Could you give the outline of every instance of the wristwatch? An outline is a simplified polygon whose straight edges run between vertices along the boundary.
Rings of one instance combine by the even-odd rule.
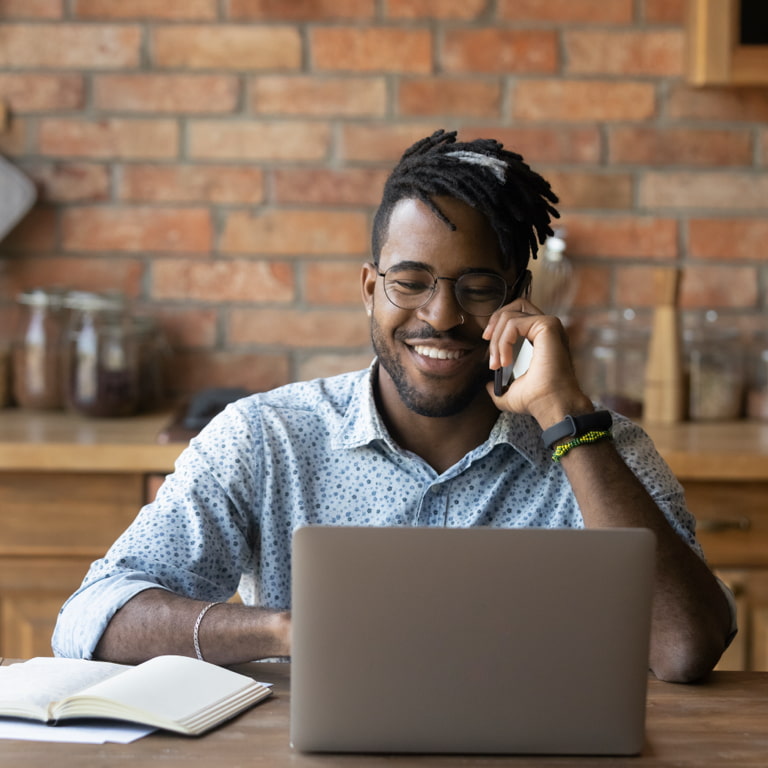
[[[602,431],[609,430],[612,425],[612,417],[610,412],[606,410],[601,410],[590,413],[574,416],[568,415],[561,421],[543,431],[542,440],[548,448],[552,448],[555,444],[565,438],[572,437],[579,437],[593,431]]]

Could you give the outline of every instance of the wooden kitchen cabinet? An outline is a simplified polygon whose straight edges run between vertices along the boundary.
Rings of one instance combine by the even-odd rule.
[[[0,412],[0,656],[20,658],[51,655],[51,636],[58,612],[65,599],[79,586],[91,562],[102,556],[118,535],[129,525],[156,485],[155,478],[167,475],[183,445],[158,445],[155,438],[167,420],[165,414],[126,420],[88,420],[62,413],[41,414],[7,410]]]
[[[735,593],[740,631],[720,662],[719,669],[768,671],[768,424],[740,421],[725,423],[687,423],[666,427],[646,426],[657,446],[684,486],[689,508],[697,519],[697,535],[709,563]]]
[[[171,471],[184,443],[159,444],[156,439],[171,415],[156,414],[128,419],[91,420],[62,413],[39,414],[0,409],[0,656],[23,658],[50,654],[50,638],[60,605],[79,585],[90,563],[101,555],[132,520],[164,475]],[[740,633],[722,661],[722,668],[768,670],[768,425],[743,421],[728,423],[686,423],[669,426],[644,425],[686,490],[690,508],[697,518],[699,537],[709,562],[736,591],[740,618]]]

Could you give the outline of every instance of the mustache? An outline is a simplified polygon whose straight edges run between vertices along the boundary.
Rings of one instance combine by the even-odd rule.
[[[396,341],[425,341],[428,339],[432,339],[457,342],[471,346],[481,346],[488,347],[490,343],[484,339],[478,339],[477,336],[468,334],[459,326],[443,331],[436,331],[431,325],[427,324],[420,328],[407,330],[402,329],[395,331],[394,337]]]
[[[447,340],[459,342],[467,342],[476,343],[476,340],[471,340],[464,334],[457,329],[450,329],[446,331],[438,331],[427,324],[421,328],[414,330],[399,330],[395,332],[394,336],[397,341],[414,341],[431,339],[442,340]]]

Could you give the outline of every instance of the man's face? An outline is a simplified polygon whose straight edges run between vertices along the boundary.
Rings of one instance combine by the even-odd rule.
[[[371,318],[372,342],[380,363],[380,393],[385,402],[396,394],[409,409],[422,415],[437,417],[455,415],[480,398],[488,398],[485,386],[490,377],[488,365],[488,345],[481,337],[488,318],[470,316],[456,301],[453,282],[440,280],[433,298],[424,306],[417,309],[400,309],[390,302],[384,292],[383,280],[371,265],[363,271],[363,293]],[[409,199],[400,201],[392,212],[387,238],[381,250],[379,268],[381,272],[407,261],[423,265],[440,277],[457,278],[463,274],[480,271],[500,274],[510,286],[516,277],[513,270],[503,271],[497,237],[485,218],[473,208],[452,198],[438,197],[434,202],[457,227],[452,231],[424,202]]]

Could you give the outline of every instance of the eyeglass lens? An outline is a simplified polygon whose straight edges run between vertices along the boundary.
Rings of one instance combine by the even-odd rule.
[[[463,275],[456,279],[453,286],[457,302],[468,313],[477,316],[489,316],[504,304],[507,293],[507,284],[500,275],[489,273],[472,273]],[[438,278],[426,269],[401,269],[393,266],[384,275],[384,289],[389,300],[398,307],[405,309],[416,309],[426,304],[435,292],[438,280],[447,278]]]

